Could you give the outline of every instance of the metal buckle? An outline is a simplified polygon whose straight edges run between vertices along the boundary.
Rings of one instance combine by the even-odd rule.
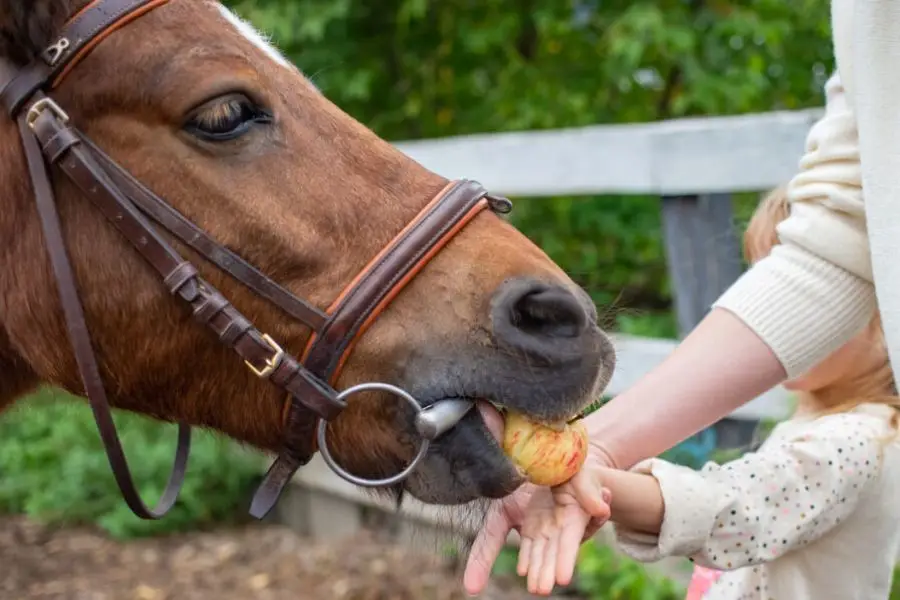
[[[339,476],[349,482],[364,487],[387,487],[405,480],[423,460],[430,446],[431,440],[426,437],[422,439],[418,452],[406,468],[398,474],[382,479],[367,479],[356,476],[346,471],[336,463],[327,445],[326,436],[328,421],[320,418],[317,430],[317,439],[319,451],[326,464]],[[406,401],[417,412],[417,418],[424,410],[419,404],[409,393],[393,385],[373,382],[360,384],[349,388],[338,394],[337,399],[343,401],[349,396],[363,391],[372,390],[386,391]]]
[[[49,66],[54,67],[63,55],[71,46],[69,39],[62,37],[43,51],[42,57]]]
[[[26,122],[31,129],[34,129],[34,124],[36,121],[45,110],[49,110],[64,124],[69,121],[69,117],[65,111],[49,97],[45,97],[35,102],[28,111],[26,117]]]
[[[244,362],[248,367],[257,377],[266,378],[279,366],[284,356],[284,350],[267,334],[263,334],[262,339],[274,352],[272,356],[265,361],[266,363],[262,369],[257,369],[253,364],[246,360]]]

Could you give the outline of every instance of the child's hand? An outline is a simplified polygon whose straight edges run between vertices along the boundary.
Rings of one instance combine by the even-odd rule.
[[[517,570],[519,575],[527,578],[528,593],[549,595],[555,584],[566,585],[571,581],[580,546],[584,540],[595,532],[587,527],[596,517],[608,518],[608,507],[611,500],[610,490],[601,487],[595,470],[588,468],[580,471],[572,480],[551,490],[542,488],[534,493],[525,509],[521,530],[521,541]]]

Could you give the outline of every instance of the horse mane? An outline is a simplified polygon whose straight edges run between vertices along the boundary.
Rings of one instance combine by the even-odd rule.
[[[83,0],[0,0],[0,57],[8,58],[18,65],[25,65],[38,53],[51,43],[53,37],[62,27],[70,16],[75,13],[80,6],[87,2]]]

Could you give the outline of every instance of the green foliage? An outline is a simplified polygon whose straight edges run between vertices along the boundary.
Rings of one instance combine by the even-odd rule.
[[[900,600],[900,566],[896,566],[893,572],[892,583],[888,600]]]
[[[232,0],[225,2],[272,36],[274,42],[337,104],[389,139],[432,137],[479,132],[567,127],[598,123],[646,121],[677,116],[724,114],[804,106],[819,102],[824,77],[833,64],[830,44],[829,5],[826,0],[800,0],[788,3],[771,0],[729,0],[581,1],[543,3],[532,0],[444,0],[384,0],[376,4],[343,0]]]
[[[651,572],[640,563],[618,554],[613,549],[590,540],[581,547],[576,572],[575,589],[588,600],[681,600],[684,596],[685,590],[673,580]]]
[[[249,488],[262,471],[262,463],[259,457],[207,432],[195,432],[186,481],[177,505],[165,518],[158,521],[144,521],[134,516],[123,501],[114,480],[88,404],[51,391],[46,391],[2,416],[0,424],[0,511],[25,514],[46,522],[65,524],[96,524],[115,538],[127,538],[196,528],[231,519],[249,499]],[[116,413],[114,417],[134,477],[145,502],[155,503],[162,491],[174,457],[176,434],[175,425],[163,426],[146,418],[128,413]]]
[[[681,600],[684,596],[685,590],[676,582],[664,576],[653,572],[642,564],[616,552],[611,548],[591,540],[580,547],[574,580],[565,592],[571,592],[586,600]],[[493,574],[516,578],[517,548],[507,546],[501,553],[494,565]]]

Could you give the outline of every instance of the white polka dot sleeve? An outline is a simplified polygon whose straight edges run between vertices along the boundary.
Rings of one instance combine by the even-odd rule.
[[[637,560],[654,561],[666,556],[685,556],[706,567],[728,570],[771,560],[824,535],[852,512],[866,485],[878,474],[885,435],[890,433],[884,420],[868,415],[849,413],[819,418],[787,439],[768,444],[758,451],[721,466],[711,463],[697,471],[656,459],[641,462],[632,470],[651,474],[659,481],[665,505],[665,515],[659,536],[644,534],[616,526],[617,541],[624,552]]]

